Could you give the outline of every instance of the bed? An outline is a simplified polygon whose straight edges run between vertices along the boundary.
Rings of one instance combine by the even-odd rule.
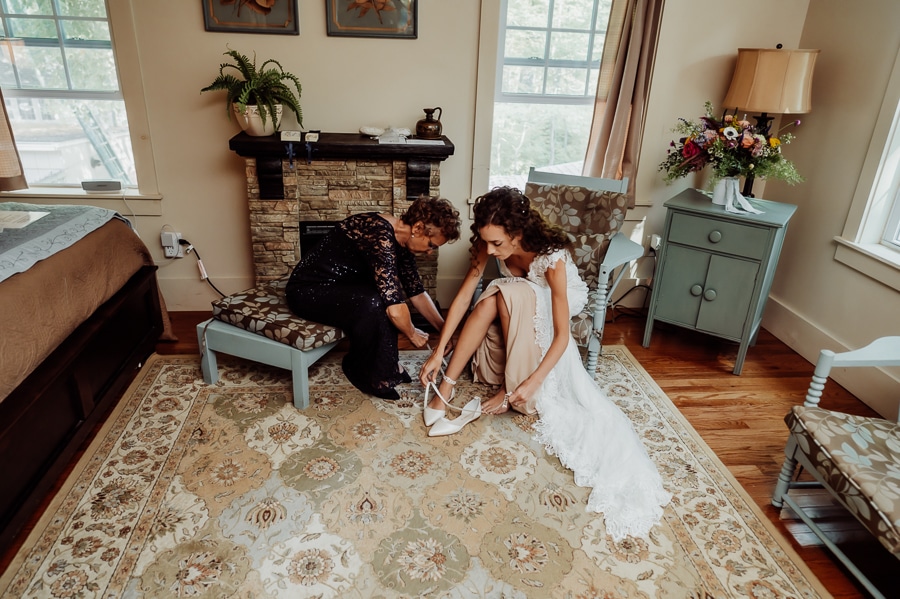
[[[82,442],[112,406],[164,332],[170,329],[156,281],[156,267],[148,250],[126,220],[107,210],[82,206],[45,206],[17,203],[0,203],[0,215],[47,213],[25,226],[0,230],[0,462],[3,476],[0,485],[0,551],[9,545],[63,473]]]

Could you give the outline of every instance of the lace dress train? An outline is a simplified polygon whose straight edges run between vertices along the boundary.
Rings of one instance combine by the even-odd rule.
[[[660,475],[628,418],[604,393],[585,369],[574,339],[570,336],[566,350],[543,384],[536,403],[540,418],[536,426],[538,440],[568,468],[573,471],[576,485],[592,488],[586,509],[603,513],[608,534],[618,541],[629,535],[638,537],[645,536],[662,518],[664,506],[669,503],[672,495],[664,489]],[[578,276],[577,269],[565,250],[535,258],[526,278],[508,277],[496,280],[492,285],[500,285],[513,281],[527,280],[535,292],[536,304],[534,316],[535,337],[543,355],[548,350],[553,334],[549,287],[544,276],[547,269],[563,258],[567,275],[570,314],[578,313],[587,301],[587,288]],[[514,354],[514,348],[506,348],[509,354]]]

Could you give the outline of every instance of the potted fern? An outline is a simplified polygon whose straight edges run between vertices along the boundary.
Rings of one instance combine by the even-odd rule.
[[[255,52],[252,60],[244,54],[234,50],[229,50],[223,54],[231,57],[232,62],[223,62],[219,68],[219,74],[211,84],[201,89],[201,92],[225,90],[226,94],[226,109],[229,119],[235,114],[242,129],[250,135],[260,136],[274,134],[281,122],[281,117],[285,106],[296,115],[298,123],[302,126],[302,112],[299,102],[301,91],[301,84],[296,76],[284,70],[282,66],[277,60],[269,59],[257,67]]]

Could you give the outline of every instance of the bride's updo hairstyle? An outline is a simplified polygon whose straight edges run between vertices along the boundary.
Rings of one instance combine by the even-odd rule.
[[[531,204],[529,200],[520,190],[510,187],[498,187],[477,198],[473,208],[474,218],[471,228],[472,234],[470,252],[474,260],[484,243],[479,234],[480,229],[489,225],[500,226],[511,238],[521,233],[521,247],[526,251],[542,254],[548,254],[555,250],[572,245],[568,236],[563,229],[548,222]]]

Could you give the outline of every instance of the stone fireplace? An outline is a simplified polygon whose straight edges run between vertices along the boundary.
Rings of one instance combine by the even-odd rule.
[[[317,142],[281,141],[278,136],[252,137],[242,132],[230,139],[229,148],[245,159],[251,240],[256,283],[284,278],[300,258],[300,224],[337,221],[358,212],[379,211],[400,215],[418,195],[440,195],[440,163],[454,153],[454,146],[446,137],[426,143],[383,144],[359,134],[321,133]],[[437,251],[430,256],[419,257],[419,269],[430,296],[435,297],[437,273]]]

